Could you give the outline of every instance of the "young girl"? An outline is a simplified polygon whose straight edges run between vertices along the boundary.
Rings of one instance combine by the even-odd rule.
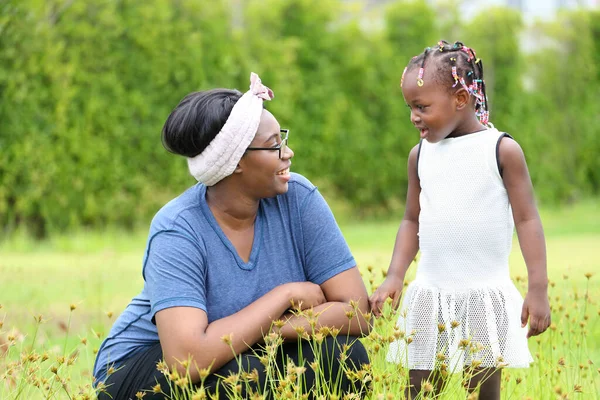
[[[387,278],[369,299],[376,317],[389,296],[394,307],[398,305],[407,269],[420,249],[421,255],[415,280],[406,288],[397,327],[406,334],[391,345],[388,360],[403,364],[410,369],[410,397],[414,398],[420,391],[424,381],[428,381],[436,392],[441,391],[446,373],[464,370],[468,391],[479,390],[479,399],[500,399],[501,367],[528,367],[532,359],[527,346],[527,338],[543,333],[551,323],[547,289],[545,240],[524,155],[519,145],[508,135],[497,130],[488,121],[489,116],[482,63],[473,50],[458,42],[451,45],[441,40],[436,47],[427,49],[410,61],[402,76],[401,86],[404,98],[411,111],[411,121],[420,133],[421,141],[411,150],[408,163],[409,179],[405,214],[400,225]],[[514,225],[528,271],[528,290],[524,300],[510,279],[508,263]]]

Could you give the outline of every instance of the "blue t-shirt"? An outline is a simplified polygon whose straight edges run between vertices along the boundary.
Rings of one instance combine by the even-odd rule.
[[[109,334],[100,347],[94,368],[96,382],[105,381],[108,366],[119,367],[125,360],[159,342],[154,316],[159,311],[170,307],[185,306],[200,308],[206,312],[209,323],[236,313],[277,286],[285,283],[308,281],[319,284],[357,265],[327,204],[315,186],[301,175],[292,173],[288,193],[260,201],[254,229],[254,241],[248,263],[243,261],[216,221],[206,202],[206,185],[197,184],[164,206],[156,215],[151,224],[143,265],[144,289],[131,302],[115,322]]]

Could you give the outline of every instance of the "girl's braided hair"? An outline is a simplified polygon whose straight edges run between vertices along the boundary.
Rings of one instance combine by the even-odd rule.
[[[452,44],[442,40],[434,47],[427,47],[424,52],[412,58],[402,75],[402,82],[406,72],[418,66],[419,70],[417,78],[418,87],[423,85],[423,78],[426,62],[432,61],[432,66],[435,70],[434,79],[454,92],[459,84],[470,94],[474,96],[476,100],[475,110],[480,122],[486,126],[489,122],[489,111],[484,78],[483,73],[483,63],[476,55],[475,51],[458,41]]]

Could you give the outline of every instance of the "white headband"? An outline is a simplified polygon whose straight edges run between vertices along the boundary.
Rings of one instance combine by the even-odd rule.
[[[250,78],[250,88],[236,103],[222,129],[203,151],[197,156],[188,158],[189,171],[194,178],[208,186],[212,186],[224,178],[232,174],[237,166],[245,151],[253,139],[257,131],[263,109],[263,100],[271,100],[274,96],[272,90],[262,84],[258,75],[252,72]]]

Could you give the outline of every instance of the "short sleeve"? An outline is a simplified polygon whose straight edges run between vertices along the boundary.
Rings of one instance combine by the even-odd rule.
[[[152,322],[156,313],[166,308],[184,306],[199,308],[207,312],[206,302],[205,267],[200,246],[193,240],[185,234],[175,231],[161,231],[153,236],[149,242],[144,270],[145,288],[150,301]]]
[[[327,203],[318,190],[314,189],[307,196],[300,210],[305,256],[305,270],[308,280],[317,284],[321,284],[332,277],[357,265],[332,213]]]

